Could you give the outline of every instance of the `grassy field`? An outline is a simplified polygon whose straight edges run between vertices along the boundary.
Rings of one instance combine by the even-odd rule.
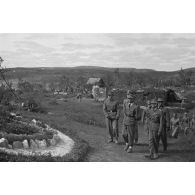
[[[135,146],[134,153],[128,154],[123,151],[123,140],[121,134],[122,112],[121,114],[119,128],[120,141],[119,145],[111,144],[107,144],[107,138],[108,134],[105,127],[105,123],[101,104],[90,99],[84,99],[80,103],[76,98],[64,99],[53,96],[48,97],[44,97],[43,100],[44,104],[43,106],[47,108],[48,114],[33,113],[27,111],[23,111],[22,115],[30,120],[34,118],[42,121],[58,129],[73,138],[76,142],[75,148],[71,154],[65,159],[56,159],[62,161],[127,161],[148,161],[144,158],[144,154],[148,152],[148,143],[146,131],[145,133],[141,124],[139,126],[139,144]],[[185,138],[182,134],[178,139],[169,139],[168,153],[162,153],[162,146],[160,146],[160,154],[161,158],[157,161],[195,161],[195,151],[194,144],[195,138],[193,134],[192,134]],[[43,161],[46,159],[39,159],[36,161]],[[47,161],[51,161],[48,157]]]
[[[104,161],[126,161],[124,162],[132,161],[134,162],[149,161],[144,158],[144,154],[148,152],[148,144],[147,133],[143,129],[142,124],[139,124],[139,144],[134,147],[134,152],[131,154],[127,154],[123,149],[123,140],[121,135],[122,129],[122,120],[123,114],[121,110],[121,116],[119,122],[119,145],[113,144],[107,144],[108,133],[105,126],[105,122],[102,108],[102,104],[90,99],[83,98],[80,103],[76,98],[69,98],[65,99],[59,96],[48,95],[43,97],[40,99],[42,106],[46,109],[48,113],[37,113],[26,111],[21,111],[21,113],[24,117],[24,119],[29,121],[33,119],[37,119],[59,130],[72,138],[76,143],[74,148],[71,153],[63,158],[59,158],[53,159],[49,156],[37,158],[27,158],[23,156],[8,156],[5,154],[1,154],[0,161],[75,161]],[[195,161],[195,136],[193,133],[185,137],[181,134],[178,139],[168,139],[168,153],[162,153],[162,146],[160,146],[160,158],[156,161]]]

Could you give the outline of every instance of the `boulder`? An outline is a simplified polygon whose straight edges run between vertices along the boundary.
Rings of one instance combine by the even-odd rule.
[[[24,149],[29,149],[29,145],[27,140],[25,140],[22,142]]]
[[[14,141],[12,147],[13,145],[13,149],[22,149],[23,147],[23,146],[22,142],[18,141]]]
[[[48,146],[47,145],[45,138],[44,140],[35,140],[36,143],[40,149],[44,149]]]
[[[0,141],[0,147],[4,148],[8,148],[8,143],[7,139],[3,138],[1,138]]]
[[[31,139],[30,142],[30,148],[34,150],[39,148],[38,147],[38,146],[35,141]]]
[[[53,139],[48,139],[49,145],[51,146],[55,146],[57,144],[56,140],[52,138]]]
[[[55,143],[59,143],[61,139],[58,135],[55,134],[53,137],[53,139],[57,142]]]

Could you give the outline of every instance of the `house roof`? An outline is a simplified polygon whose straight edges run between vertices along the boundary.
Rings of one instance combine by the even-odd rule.
[[[87,82],[87,84],[89,84],[94,85],[99,83],[102,79],[100,78],[89,78]]]

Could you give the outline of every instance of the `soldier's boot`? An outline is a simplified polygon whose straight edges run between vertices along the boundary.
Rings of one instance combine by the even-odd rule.
[[[138,144],[138,139],[135,139],[134,142],[134,144]]]
[[[159,155],[156,153],[155,153],[151,156],[151,160],[155,160],[159,158]]]
[[[118,142],[118,138],[116,137],[114,141],[116,145],[117,144],[120,142]]]
[[[110,138],[108,141],[108,143],[112,143],[113,142],[113,138]]]
[[[152,158],[153,154],[151,153],[147,153],[149,154],[145,154],[144,157],[150,159]]]
[[[167,150],[167,146],[164,146],[163,148],[163,152],[166,152]]]
[[[125,151],[127,151],[129,147],[128,143],[126,143],[126,146],[124,148]]]
[[[131,147],[130,145],[127,151],[127,153],[132,153],[133,151],[132,145]]]
[[[166,137],[163,141],[163,151],[166,152],[167,150],[167,141]]]

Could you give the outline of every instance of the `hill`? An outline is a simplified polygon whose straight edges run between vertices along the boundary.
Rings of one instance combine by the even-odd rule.
[[[78,67],[54,67],[26,68],[10,68],[8,73],[7,74],[7,78],[10,79],[22,79],[34,82],[44,82],[55,81],[61,76],[65,75],[72,78],[77,78],[81,76],[87,79],[90,77],[100,77],[104,78],[107,74],[114,73],[114,72],[117,68],[111,68],[95,66],[80,66]],[[126,68],[118,68],[119,72],[122,76],[129,73],[135,73],[139,75],[140,73],[141,77],[155,79],[161,79],[166,80],[168,79],[177,77],[178,73],[178,71],[169,72],[163,71],[158,71],[150,69],[146,69]],[[189,68],[191,69],[186,69],[186,71],[192,71],[192,80],[194,84],[195,82],[195,68]]]

